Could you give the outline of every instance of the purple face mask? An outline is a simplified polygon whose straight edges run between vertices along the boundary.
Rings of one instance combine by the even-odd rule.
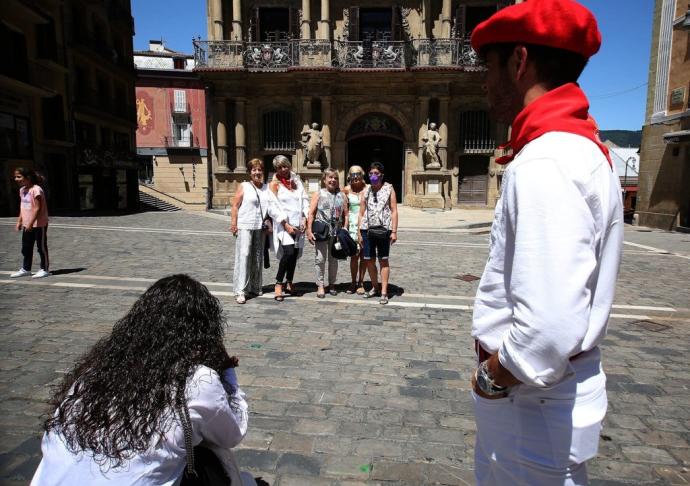
[[[376,185],[381,181],[383,177],[380,175],[372,174],[371,173],[369,177],[371,184]]]

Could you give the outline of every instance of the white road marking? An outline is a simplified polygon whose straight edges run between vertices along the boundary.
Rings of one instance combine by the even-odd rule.
[[[454,296],[405,293],[402,297],[394,296],[389,302],[389,307],[467,311],[473,310],[473,306],[469,304],[458,304],[436,303],[400,300],[406,298],[415,298],[474,301],[474,297],[468,296]],[[73,288],[113,290],[140,292],[146,291],[146,287],[135,286],[53,281],[55,277],[38,280],[24,279],[0,279],[0,284],[34,285]],[[87,280],[144,283],[154,282],[156,279],[140,278],[113,277],[98,275],[64,275],[56,278],[71,278]],[[689,309],[678,309],[671,307],[614,304],[613,309],[630,310],[643,310],[661,313],[674,313],[680,311],[689,311]],[[658,320],[690,322],[690,318],[653,316],[632,314],[614,313],[609,316],[613,319]],[[378,305],[378,299],[363,299],[357,295],[347,298],[336,298],[330,297],[326,300],[331,303]],[[215,290],[211,289],[211,293],[218,297],[234,297],[234,292]],[[304,295],[299,298],[300,301],[321,302],[321,300],[311,295]],[[221,282],[205,282],[210,287],[219,286],[228,287],[232,284]],[[271,292],[257,298],[266,299],[273,299],[274,295]],[[0,271],[0,275],[10,275],[12,271]]]
[[[667,250],[661,249],[654,247],[640,244],[626,241],[623,241],[626,245],[647,250],[654,253],[663,254],[669,255],[685,259],[690,260],[690,256],[684,254],[673,252]]]

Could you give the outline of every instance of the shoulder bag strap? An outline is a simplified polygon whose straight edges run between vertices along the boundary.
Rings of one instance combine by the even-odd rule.
[[[251,181],[250,183],[256,194],[259,207],[259,210],[262,222],[264,220],[264,216],[261,204],[260,196],[256,187]]]
[[[177,411],[183,430],[186,454],[186,474],[197,476],[194,466],[194,458],[193,441],[191,421],[188,408],[186,403],[178,402]]]
[[[365,209],[367,217],[368,226],[367,230],[371,228],[369,210],[368,201],[369,203],[369,198],[371,194],[371,187],[369,187],[367,191],[367,196],[365,202]]]

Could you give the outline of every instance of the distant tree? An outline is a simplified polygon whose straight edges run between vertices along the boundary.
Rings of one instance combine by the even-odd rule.
[[[600,133],[600,137],[603,141],[610,140],[620,147],[640,147],[641,143],[642,131],[640,130],[635,131],[627,130],[602,130]]]

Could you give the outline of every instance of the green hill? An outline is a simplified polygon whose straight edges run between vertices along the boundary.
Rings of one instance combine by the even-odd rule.
[[[641,143],[642,131],[640,130],[635,131],[625,130],[602,130],[600,133],[600,137],[602,141],[609,140],[621,147],[640,147]]]

